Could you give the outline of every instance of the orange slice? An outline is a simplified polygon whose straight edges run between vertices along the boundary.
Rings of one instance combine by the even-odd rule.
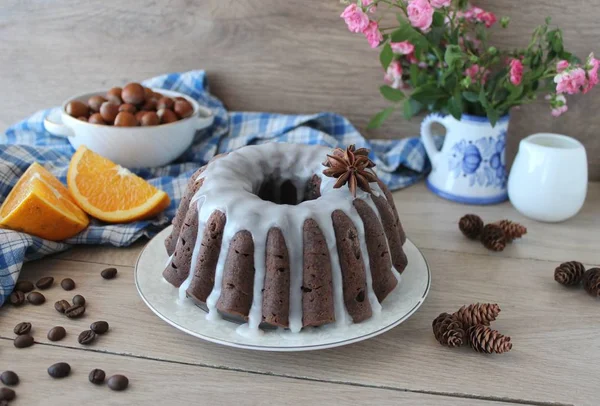
[[[0,227],[24,232],[50,240],[59,241],[75,235],[85,228],[89,223],[88,216],[75,204],[66,187],[48,171],[37,163],[33,163],[20,178],[0,208]]]
[[[114,223],[129,222],[153,217],[164,210],[171,203],[168,195],[126,169],[82,146],[77,149],[70,163],[67,178],[69,190],[78,205],[90,215],[106,222]]]

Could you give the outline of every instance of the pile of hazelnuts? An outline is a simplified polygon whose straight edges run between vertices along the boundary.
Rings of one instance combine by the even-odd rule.
[[[114,87],[109,90],[105,97],[99,95],[90,97],[87,103],[75,100],[68,103],[65,109],[67,114],[80,120],[94,124],[105,125],[111,125],[123,127],[152,126],[171,123],[192,115],[194,109],[191,103],[182,97],[169,98],[137,83],[130,83],[122,88]]]

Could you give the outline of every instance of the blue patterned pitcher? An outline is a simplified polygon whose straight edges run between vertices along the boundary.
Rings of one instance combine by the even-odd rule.
[[[501,117],[493,128],[487,118],[462,114],[461,120],[457,120],[450,115],[431,114],[423,120],[421,127],[421,136],[427,153],[432,164],[432,170],[427,179],[427,185],[432,192],[444,198],[461,203],[482,205],[499,203],[508,199],[507,190],[507,177],[505,155],[506,137],[509,120],[509,115]],[[446,128],[445,140],[441,151],[437,149],[432,136],[431,127],[433,123],[438,123]]]

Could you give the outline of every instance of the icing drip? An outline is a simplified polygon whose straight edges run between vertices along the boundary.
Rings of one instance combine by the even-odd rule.
[[[193,253],[190,274],[180,288],[180,296],[185,297],[185,292],[191,283],[202,239],[201,235],[209,217],[216,209],[226,214],[226,218],[219,258],[216,269],[214,286],[206,302],[209,312],[206,318],[213,319],[219,316],[216,306],[220,296],[225,263],[232,237],[239,231],[246,230],[252,235],[254,246],[254,281],[252,303],[248,316],[248,323],[238,327],[238,333],[246,335],[261,334],[259,326],[262,321],[262,306],[265,271],[266,242],[269,229],[276,226],[282,231],[289,254],[290,268],[290,298],[289,327],[292,332],[299,332],[302,326],[303,240],[303,224],[308,219],[313,219],[319,226],[327,242],[332,268],[333,295],[336,326],[351,325],[351,319],[344,305],[342,277],[331,215],[334,210],[341,210],[349,216],[358,231],[362,258],[365,264],[368,296],[374,315],[380,312],[381,307],[372,288],[372,279],[363,223],[354,206],[348,188],[333,189],[336,179],[322,175],[323,168],[322,161],[331,148],[296,144],[272,143],[257,146],[250,146],[239,149],[220,159],[213,161],[198,177],[204,179],[203,184],[191,201],[198,204],[199,233]],[[302,200],[306,184],[316,173],[321,179],[321,195],[318,199],[305,201],[295,205],[278,204],[261,199],[257,194],[264,182],[276,180],[275,197],[279,202],[282,184],[288,180],[295,186],[298,200]],[[368,193],[358,190],[357,198],[367,202],[379,218],[379,213]],[[378,186],[371,184],[377,196],[383,192]],[[399,273],[394,269],[394,273],[399,280]]]

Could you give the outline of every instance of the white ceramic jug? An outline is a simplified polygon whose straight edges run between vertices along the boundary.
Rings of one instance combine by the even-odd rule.
[[[552,222],[558,222],[563,221],[577,214],[583,205],[587,194],[588,176],[587,158],[585,148],[579,141],[567,136],[547,133],[540,133],[529,136],[520,142],[518,154],[512,167],[508,183],[508,191],[511,202],[517,210],[524,215],[539,221]]]
[[[427,185],[431,191],[444,198],[462,203],[473,204],[495,204],[507,200],[505,152],[507,130],[509,122],[509,115],[502,117],[493,128],[487,118],[467,115],[462,116],[460,121],[450,115],[444,116],[437,114],[431,114],[423,120],[421,127],[421,137],[432,165],[432,170],[427,179]],[[441,150],[437,149],[430,129],[433,123],[439,123],[446,128],[445,140]]]

